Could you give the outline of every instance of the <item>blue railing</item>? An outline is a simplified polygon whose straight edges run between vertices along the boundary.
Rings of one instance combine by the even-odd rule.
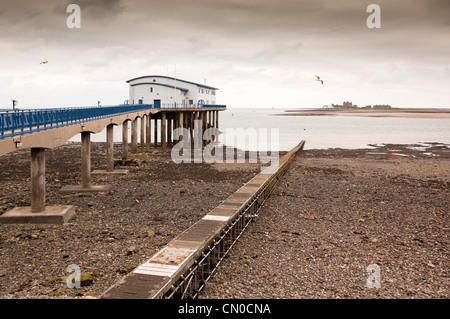
[[[154,108],[169,109],[193,109],[212,108],[226,108],[226,105],[221,105],[203,104],[199,105],[191,104],[188,105],[180,103],[161,103],[159,108],[157,106]]]
[[[152,105],[146,104],[138,105],[101,106],[91,107],[69,108],[39,109],[29,109],[5,111],[0,112],[0,139],[39,131],[81,123],[139,111],[152,108]]]
[[[154,108],[152,104],[130,104],[131,105],[85,107],[75,108],[34,109],[29,109],[5,111],[0,111],[0,139],[49,129],[71,125],[110,117]],[[187,106],[180,104],[161,104],[160,109],[171,109],[194,108],[192,105]],[[197,109],[208,108],[226,108],[226,105],[202,105]]]

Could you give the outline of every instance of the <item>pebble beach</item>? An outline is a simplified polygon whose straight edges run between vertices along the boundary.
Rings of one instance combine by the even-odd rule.
[[[449,298],[448,205],[449,201],[450,155],[448,145],[430,144],[428,148],[419,150],[413,146],[387,145],[358,150],[331,149],[325,150],[305,150],[299,153],[287,173],[278,183],[255,220],[244,233],[201,293],[201,299],[255,298],[282,299],[321,298]],[[260,171],[260,164],[176,164],[171,161],[169,152],[154,151],[144,160],[138,159],[135,166],[126,166],[128,175],[93,177],[93,184],[110,184],[114,186],[110,193],[88,194],[60,194],[59,190],[63,185],[79,183],[80,147],[76,142],[56,149],[46,151],[47,173],[46,177],[47,205],[77,205],[76,216],[65,225],[0,225],[0,299],[95,298],[166,245],[174,238],[227,198]],[[19,152],[0,157],[1,170],[0,214],[16,206],[29,205],[29,152]],[[77,264],[84,275],[81,289],[67,288],[68,265]],[[92,169],[105,169],[105,151],[103,143],[92,143]],[[380,288],[367,288],[368,270],[369,265],[378,265],[380,273]],[[116,154],[120,154],[120,145],[116,145]]]
[[[280,180],[258,215],[257,220],[241,237],[203,293],[200,298],[268,298],[297,299],[340,298],[355,299],[378,298],[388,299],[431,298],[449,298],[450,292],[448,213],[449,209],[450,155],[448,145],[431,145],[419,151],[412,145],[383,145],[376,149],[356,150],[306,150],[300,153],[285,176]],[[378,267],[379,285],[374,285],[374,267]]]

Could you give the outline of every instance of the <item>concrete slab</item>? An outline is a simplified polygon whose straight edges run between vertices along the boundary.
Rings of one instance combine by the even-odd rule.
[[[95,170],[91,172],[91,174],[96,175],[121,175],[128,174],[129,172],[129,170],[125,169],[116,169],[113,171],[109,172],[106,170]]]
[[[68,222],[75,214],[75,210],[76,206],[67,205],[69,206],[46,206],[44,211],[40,212],[31,212],[31,206],[20,207],[16,207],[8,211],[0,216],[0,224],[25,224],[23,223],[31,224],[63,224]]]
[[[112,189],[112,185],[92,185],[87,188],[84,188],[80,185],[69,185],[62,187],[59,192],[65,193],[84,192],[108,192]]]

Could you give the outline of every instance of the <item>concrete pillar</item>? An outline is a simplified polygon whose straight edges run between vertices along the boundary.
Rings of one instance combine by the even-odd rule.
[[[109,172],[113,172],[114,170],[114,125],[110,123],[107,127],[107,146],[106,151],[107,163],[107,167],[106,171]]]
[[[148,113],[146,117],[146,147],[148,151],[151,147],[151,113]]]
[[[90,138],[91,133],[89,132],[82,132],[81,135],[81,141],[82,145],[81,152],[81,187],[84,188],[88,188],[90,187],[91,179],[91,171],[90,148]]]
[[[202,113],[202,130],[201,135],[202,147],[205,147],[207,145],[208,141],[203,139],[205,131],[207,130],[207,112],[205,111],[203,112]]]
[[[128,120],[127,120],[123,122],[122,127],[122,159],[125,160],[128,158]]]
[[[166,112],[162,112],[161,127],[161,143],[162,149],[166,149]]]
[[[34,213],[41,212],[45,210],[45,148],[31,148],[31,212]]]
[[[81,185],[68,185],[62,188],[61,188],[60,192],[66,193],[75,192],[108,192],[113,187],[110,185],[91,185],[91,132],[81,132]]]
[[[145,150],[145,131],[146,123],[145,125],[146,120],[146,116],[144,115],[143,115],[140,120],[140,146],[141,152],[144,152]]]
[[[211,121],[211,125],[214,129],[215,127],[215,115],[216,115],[215,111],[212,111],[211,114],[212,118]],[[214,134],[212,137],[213,142],[214,141],[216,140],[216,136]]]
[[[187,127],[189,131],[190,136],[191,146],[192,146],[193,137],[192,120],[194,112],[188,112],[187,115]]]
[[[178,124],[178,128],[183,129],[185,124],[184,123],[184,112],[179,112]],[[183,140],[183,136],[179,136],[179,141],[182,141]]]
[[[107,143],[106,150],[106,162],[107,160],[106,170],[95,170],[91,172],[92,175],[115,174],[127,174],[129,170],[121,169],[115,170],[114,163],[114,124],[109,124],[106,128],[106,138],[107,136],[106,145]],[[125,138],[125,142],[122,147],[122,154],[123,160],[126,160],[127,149],[124,150],[124,145],[128,146],[127,138],[128,134],[127,129],[123,129],[123,133],[126,133]],[[95,188],[91,184],[90,189]]]
[[[217,125],[214,127],[219,128],[219,111],[215,111],[216,113],[216,121],[215,125]]]
[[[131,123],[131,152],[133,153],[137,153],[138,149],[137,144],[137,121],[138,121],[136,117]]]
[[[155,117],[154,122],[154,143],[156,149],[158,142],[158,121]]]
[[[172,134],[173,126],[172,128],[173,121],[170,117],[168,120],[167,127],[168,125],[167,136],[167,143],[170,147],[172,144]]]
[[[210,128],[211,126],[211,119],[212,115],[211,117],[212,111],[208,111],[208,117],[207,128]]]
[[[197,123],[197,127],[196,131],[194,126],[194,128],[195,132],[193,133],[195,134],[196,146],[201,148],[202,146],[202,142],[201,138],[202,132],[202,121],[201,123],[202,117],[201,112],[196,112],[195,120],[196,118]]]
[[[45,148],[31,148],[31,207],[24,206],[16,207],[4,213],[0,217],[0,224],[64,224],[75,215],[75,206],[70,205],[58,206],[46,206],[45,203],[46,198],[45,191]]]

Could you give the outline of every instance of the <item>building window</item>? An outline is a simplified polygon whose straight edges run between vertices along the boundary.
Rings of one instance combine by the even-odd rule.
[[[154,80],[153,78],[153,82],[156,82],[155,78]]]
[[[189,104],[192,105],[193,104],[193,100],[189,100]]]
[[[143,104],[143,100],[141,99],[139,99],[138,103],[141,104]]]
[[[153,87],[150,87],[150,91],[152,94],[153,90]]]

